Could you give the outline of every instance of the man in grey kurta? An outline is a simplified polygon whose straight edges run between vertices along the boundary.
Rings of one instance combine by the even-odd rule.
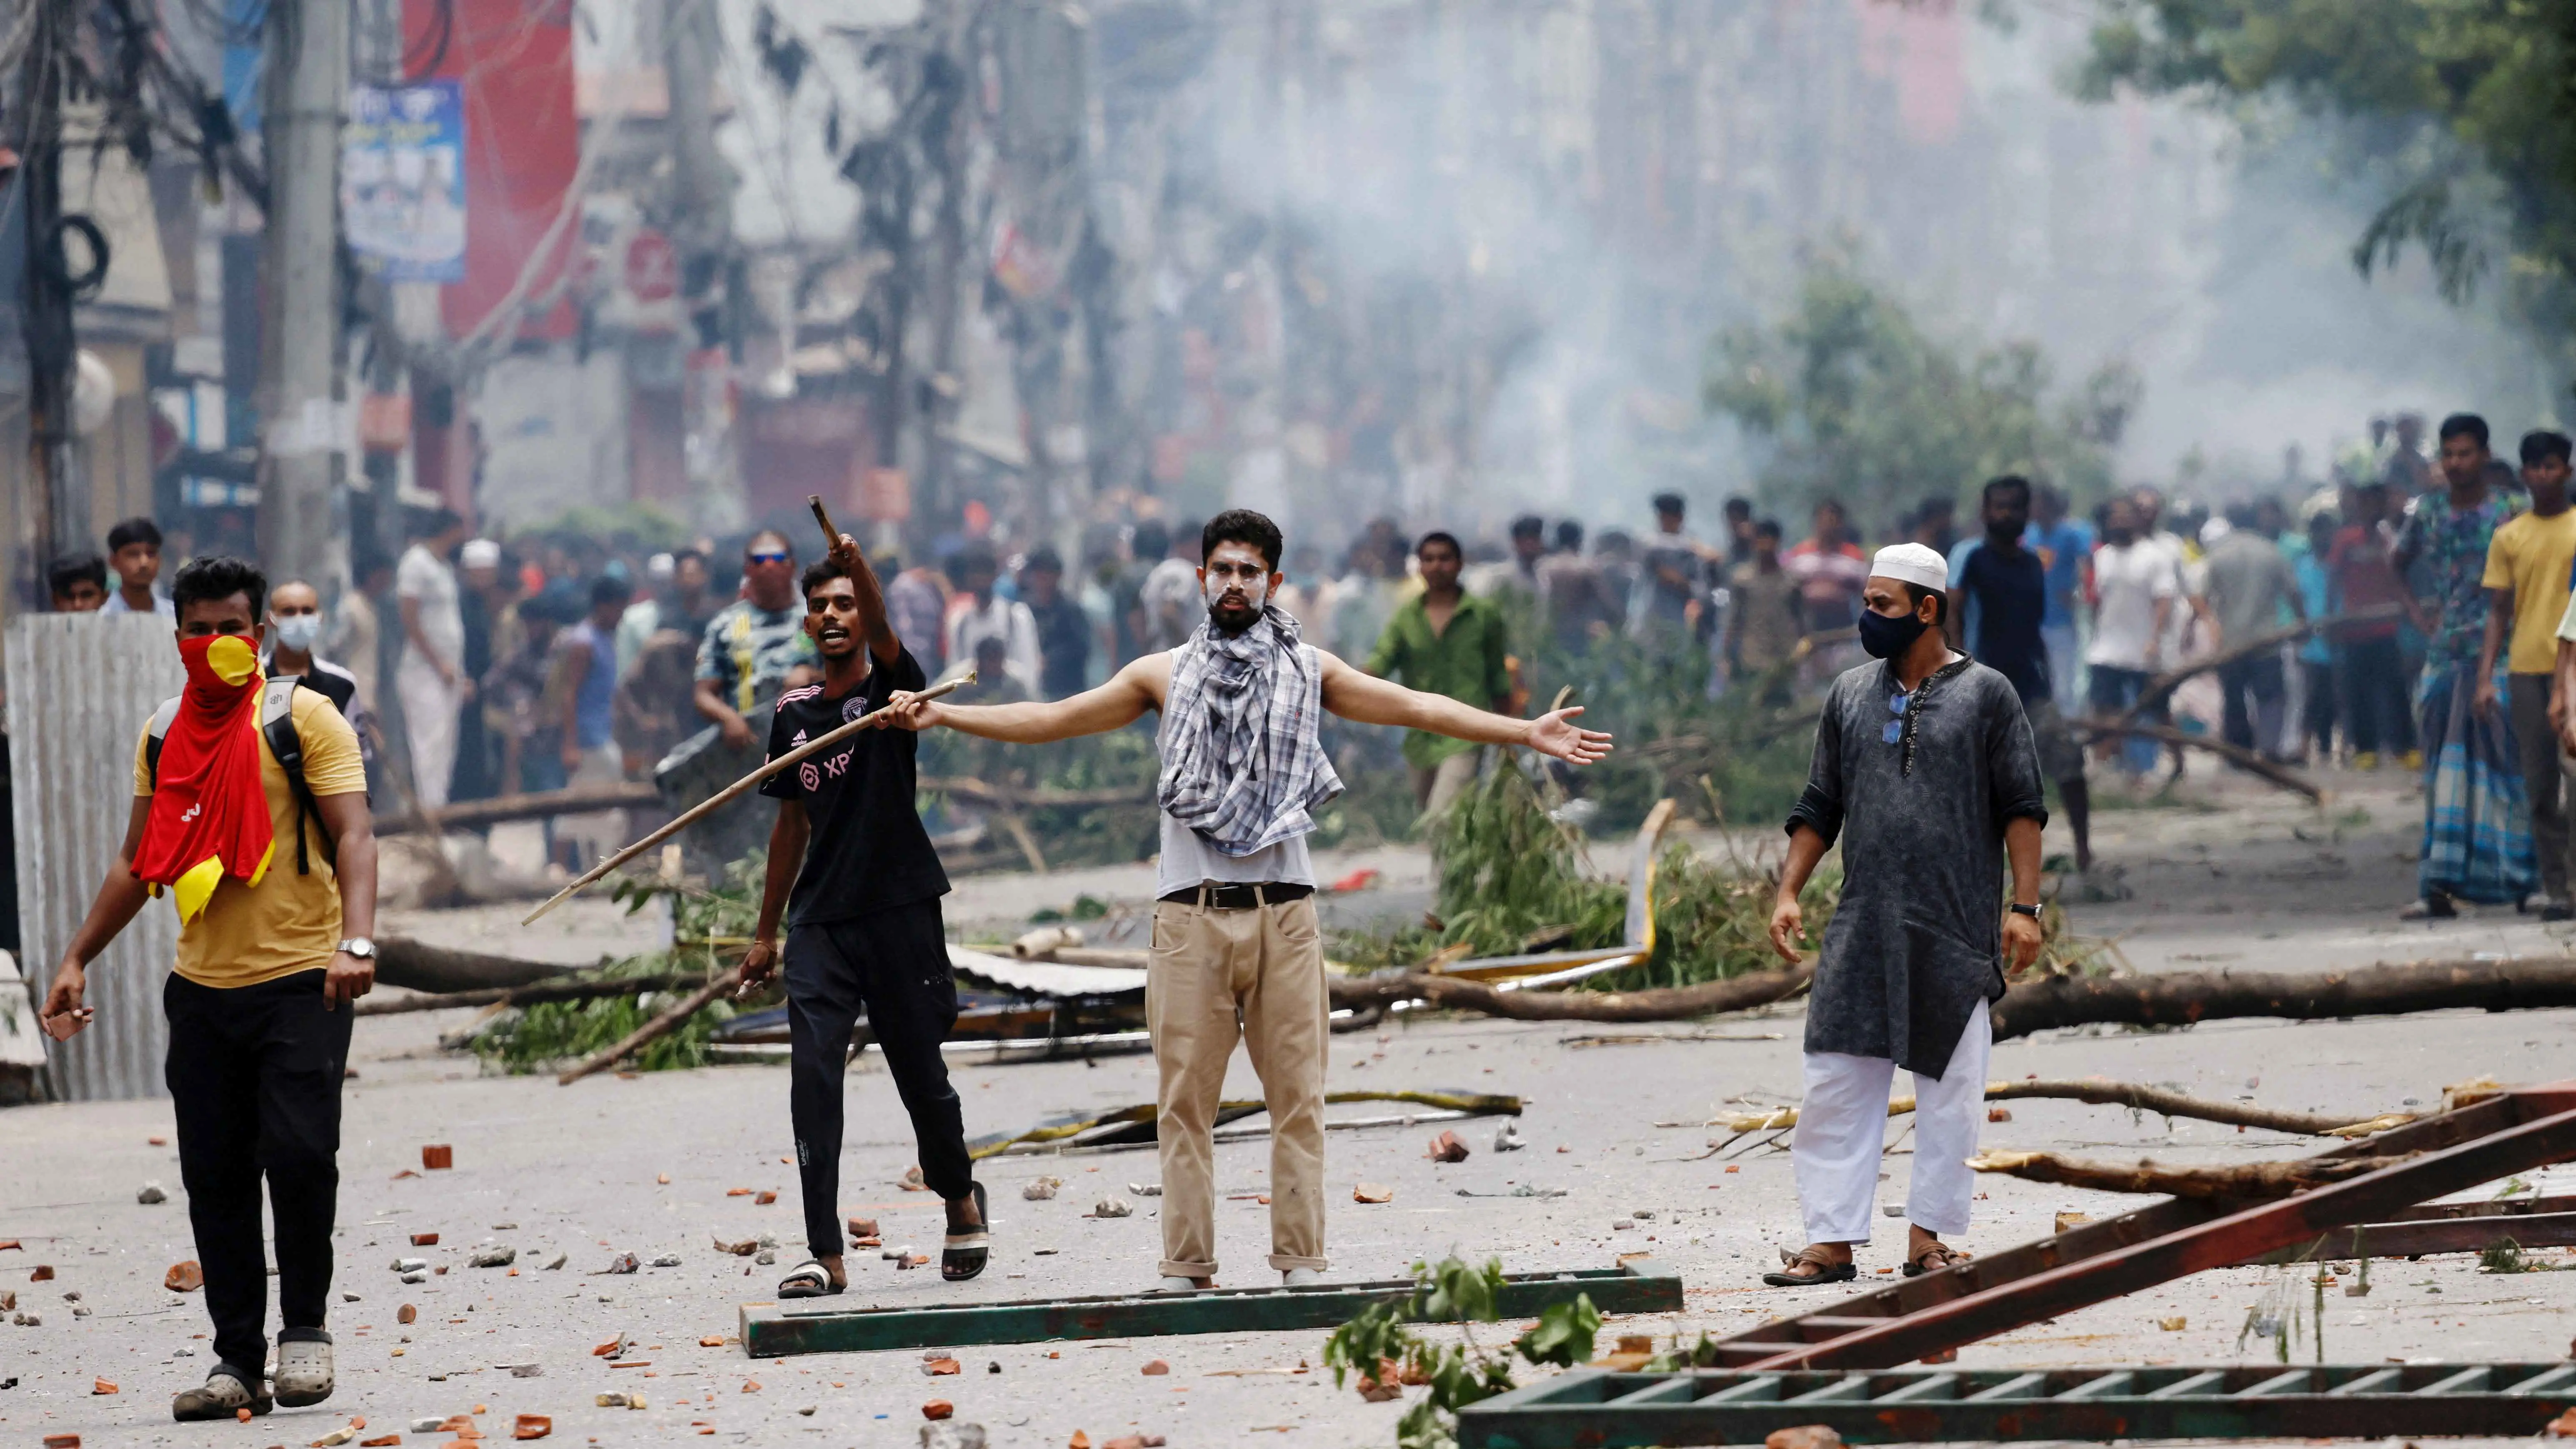
[[[1854,1277],[1850,1248],[1869,1239],[1891,1075],[1900,1066],[1915,1074],[1917,1152],[1909,1192],[1908,1276],[1958,1260],[1938,1235],[1965,1231],[1975,1178],[1963,1162],[1975,1152],[1990,1035],[1985,1007],[2004,992],[2004,956],[2024,966],[2038,953],[2039,837],[2047,817],[2033,736],[2016,690],[2005,675],[1950,651],[1939,627],[1948,610],[1946,561],[1919,544],[1881,550],[1864,593],[1861,640],[1875,659],[1835,679],[1819,723],[1810,781],[1787,822],[1791,843],[1772,922],[1774,947],[1795,963],[1804,923],[1798,896],[1823,853],[1840,839],[1845,882],[1817,967],[1805,1037],[1806,1086],[1794,1153],[1809,1246],[1765,1280],[1780,1284],[1842,1281]],[[2008,849],[2014,878],[2008,904],[2004,868]]]

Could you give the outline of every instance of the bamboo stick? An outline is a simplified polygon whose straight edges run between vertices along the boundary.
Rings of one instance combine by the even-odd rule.
[[[776,774],[865,729],[894,708],[891,704],[866,713],[765,764],[589,870],[523,918],[522,925],[531,924],[580,891]],[[963,676],[918,692],[915,699],[937,699],[977,680],[976,672],[970,670]]]

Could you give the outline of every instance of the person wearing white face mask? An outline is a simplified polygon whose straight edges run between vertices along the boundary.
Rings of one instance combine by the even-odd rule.
[[[330,700],[357,733],[364,762],[372,767],[374,756],[374,730],[368,710],[359,695],[359,681],[351,671],[320,657],[316,652],[323,625],[319,592],[311,585],[298,579],[277,584],[268,597],[272,627],[262,670],[270,678],[297,676],[306,686]]]

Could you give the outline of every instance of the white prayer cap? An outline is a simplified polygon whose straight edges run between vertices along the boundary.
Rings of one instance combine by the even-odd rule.
[[[501,561],[501,549],[497,542],[487,539],[478,538],[467,541],[460,549],[459,560],[462,566],[470,568],[497,567]]]
[[[1890,578],[1934,590],[1946,590],[1949,578],[1948,565],[1939,552],[1923,544],[1909,542],[1888,546],[1878,551],[1870,567],[1870,576]]]
[[[657,582],[668,582],[675,576],[675,560],[673,554],[666,552],[657,552],[648,559],[646,565],[647,578]]]

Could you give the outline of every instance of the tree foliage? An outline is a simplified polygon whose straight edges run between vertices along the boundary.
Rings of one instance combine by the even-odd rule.
[[[2576,254],[2576,0],[2094,0],[2102,15],[2076,85],[2087,98],[2106,99],[2119,89],[2201,99],[2259,123],[2265,102],[2348,121],[2342,149],[2385,190],[2382,206],[2354,245],[2353,262],[2365,275],[2394,263],[2411,245],[2423,249],[2450,301],[2464,301],[2501,265],[2519,304],[2568,315],[2570,262]]]
[[[2034,342],[1962,343],[1939,337],[1845,257],[1834,256],[1810,265],[1786,315],[1770,325],[1746,324],[1722,331],[1709,345],[1702,390],[1705,404],[1777,444],[1764,479],[1775,491],[1810,500],[1825,496],[1911,505],[1927,497],[1960,498],[1992,476],[2014,471],[2057,483],[2081,499],[2110,483],[2112,451],[2140,397],[2140,380],[2124,362],[2104,363],[2068,396],[2052,397],[2050,361]]]

